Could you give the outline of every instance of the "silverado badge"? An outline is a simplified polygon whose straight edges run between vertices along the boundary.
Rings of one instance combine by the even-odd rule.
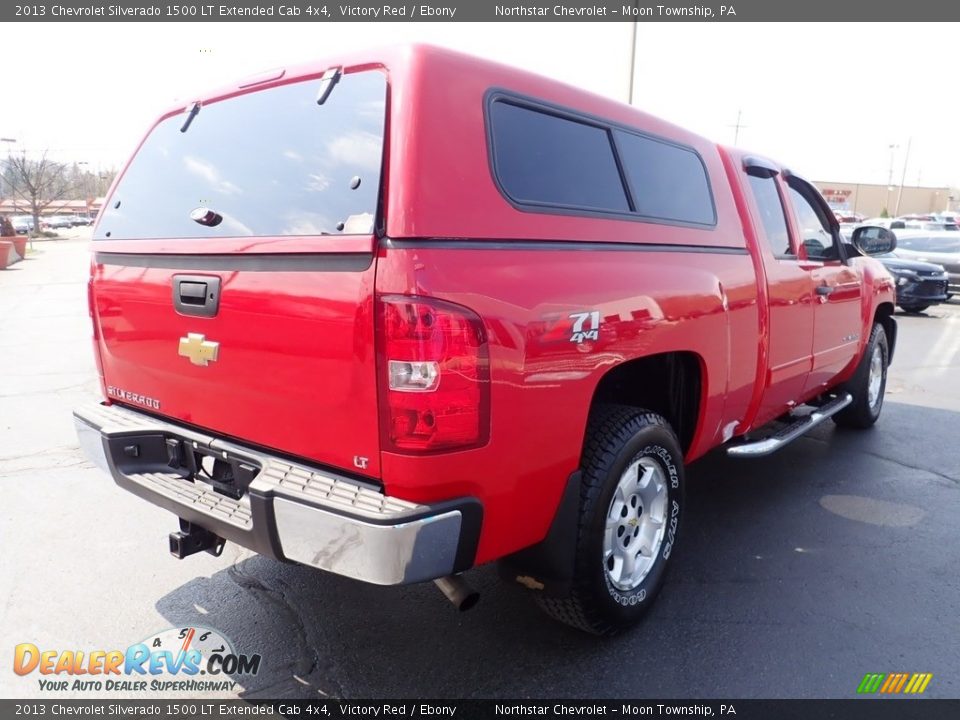
[[[188,358],[193,365],[206,366],[211,362],[216,362],[218,355],[219,343],[205,340],[205,335],[196,333],[188,333],[186,337],[181,337],[179,341],[179,355]]]

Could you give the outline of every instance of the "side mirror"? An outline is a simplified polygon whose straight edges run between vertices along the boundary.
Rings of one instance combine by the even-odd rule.
[[[862,226],[855,229],[852,236],[852,243],[862,255],[881,255],[892,252],[897,246],[896,236],[891,230],[878,226]]]

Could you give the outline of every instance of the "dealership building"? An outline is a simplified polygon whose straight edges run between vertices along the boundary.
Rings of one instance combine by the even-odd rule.
[[[867,217],[882,216],[884,209],[889,216],[943,212],[960,210],[960,189],[948,187],[927,187],[878,184],[868,184],[837,182],[813,181],[834,210],[861,214]]]

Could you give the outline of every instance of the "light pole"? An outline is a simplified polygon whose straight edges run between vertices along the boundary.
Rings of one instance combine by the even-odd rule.
[[[633,106],[634,88],[634,81],[636,56],[637,30],[638,22],[634,20],[631,24],[630,48],[629,73],[628,104]],[[638,4],[634,1],[634,5]]]
[[[900,211],[900,207],[907,169],[912,141],[912,137],[908,139],[905,155],[901,180],[897,198],[895,216],[898,216]]]
[[[888,148],[890,152],[890,160],[889,164],[887,188],[886,197],[884,205],[884,210],[886,210],[889,216],[890,202],[890,193],[892,189],[893,172],[894,164],[895,151],[899,146],[895,144],[889,144]]]

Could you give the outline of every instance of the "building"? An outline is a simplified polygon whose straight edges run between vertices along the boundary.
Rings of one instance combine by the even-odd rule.
[[[62,215],[77,215],[91,217],[95,217],[103,203],[104,198],[92,198],[87,200],[61,200],[53,202],[41,211],[41,216]],[[9,215],[31,215],[30,205],[22,200],[16,200],[12,198],[5,198],[0,201],[0,214]]]
[[[927,187],[905,186],[901,189],[899,185],[849,183],[839,182],[814,181],[814,185],[820,190],[824,197],[834,210],[861,214],[867,217],[877,217],[883,215],[885,209],[888,216],[895,216],[960,210],[960,189],[947,187]]]

